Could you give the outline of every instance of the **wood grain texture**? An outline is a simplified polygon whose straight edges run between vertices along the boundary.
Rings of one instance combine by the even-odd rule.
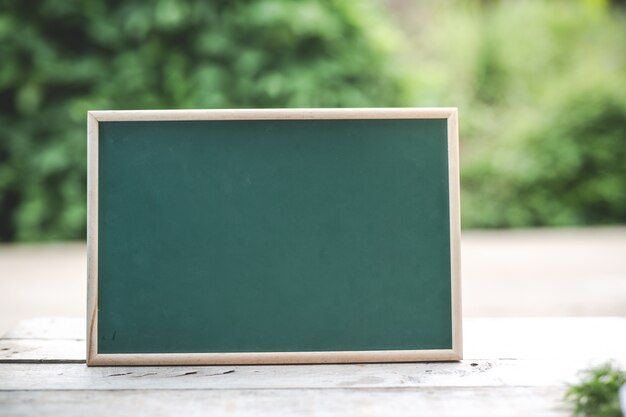
[[[558,387],[500,387],[496,388],[444,388],[384,390],[380,389],[345,389],[329,390],[325,389],[261,390],[223,390],[219,391],[191,390],[128,391],[122,390],[96,391],[66,391],[44,392],[38,391],[0,392],[0,406],[4,417],[40,415],[60,415],[67,417],[125,415],[158,417],[175,415],[191,417],[198,416],[293,416],[312,415],[320,417],[430,415],[445,417],[529,417],[554,417],[571,415],[560,400],[565,389]]]
[[[578,370],[588,365],[586,361],[569,360],[565,361],[507,360],[489,361],[439,363],[320,365],[182,366],[144,367],[87,367],[82,364],[55,364],[5,363],[0,366],[0,390],[104,390],[113,388],[126,390],[165,389],[269,389],[324,388],[328,389],[376,387],[381,388],[440,387],[557,386],[574,381]]]

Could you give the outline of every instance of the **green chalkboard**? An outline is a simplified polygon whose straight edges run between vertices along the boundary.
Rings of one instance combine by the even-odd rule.
[[[459,358],[456,274],[458,210],[454,201],[456,164],[450,146],[453,111],[433,111],[436,117],[425,117],[421,111],[392,113],[393,109],[347,113],[336,111],[197,112],[91,112],[90,165],[90,199],[90,299],[93,312],[90,341],[91,364],[194,363],[325,362],[439,359]]]

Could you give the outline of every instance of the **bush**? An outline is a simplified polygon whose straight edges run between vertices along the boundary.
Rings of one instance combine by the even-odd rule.
[[[624,15],[598,3],[571,3],[537,1],[506,10],[496,7],[487,14],[490,23],[482,41],[477,66],[476,103],[489,109],[491,117],[502,120],[502,125],[494,127],[491,147],[482,139],[475,140],[475,146],[481,148],[465,164],[463,174],[466,225],[485,227],[561,226],[626,223],[626,166],[623,161],[626,155],[626,54],[623,46],[626,42]],[[517,33],[506,40],[499,38],[507,31]],[[474,126],[478,135],[482,127]]]
[[[488,1],[448,1],[439,3],[426,12],[431,19],[407,25],[421,28],[414,42],[422,41],[416,50],[414,65],[421,69],[415,77],[417,102],[421,105],[456,105],[460,107],[462,212],[464,227],[514,227],[626,223],[626,176],[624,160],[626,148],[626,16],[623,7],[603,1],[578,0]]]
[[[626,223],[626,129],[626,99],[620,92],[596,90],[580,94],[565,101],[560,108],[550,113],[553,117],[535,126],[513,146],[482,157],[464,171],[464,194],[466,206],[466,220],[470,223],[488,227],[555,226],[590,224]]]
[[[86,111],[96,109],[290,107],[394,106],[406,104],[405,90],[388,53],[395,35],[381,20],[378,11],[364,3],[345,0],[268,0],[244,1],[160,0],[156,2],[126,1],[80,1],[48,0],[36,3],[11,0],[3,3],[3,12],[0,16],[0,112],[0,240],[82,239],[85,233]]]

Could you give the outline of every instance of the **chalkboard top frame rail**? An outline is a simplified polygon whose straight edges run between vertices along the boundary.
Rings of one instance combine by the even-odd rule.
[[[89,120],[100,122],[113,121],[168,121],[183,120],[187,121],[200,120],[304,120],[329,119],[456,119],[457,113],[457,108],[294,108],[292,109],[216,109],[198,110],[194,109],[184,110],[101,110],[88,112]]]
[[[87,366],[136,365],[211,365],[234,364],[306,364],[400,362],[441,361],[457,361],[463,359],[460,252],[460,199],[459,164],[458,109],[454,107],[436,108],[304,108],[282,109],[196,109],[174,110],[96,110],[87,112],[88,171],[87,194],[87,359]],[[286,352],[175,353],[125,354],[98,354],[98,172],[99,122],[154,121],[258,120],[346,120],[350,119],[447,119],[450,232],[451,292],[452,310],[452,349],[361,351]]]

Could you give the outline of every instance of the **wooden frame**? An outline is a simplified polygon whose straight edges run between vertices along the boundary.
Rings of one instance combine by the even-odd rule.
[[[88,260],[87,265],[88,294],[87,301],[87,366],[115,365],[181,365],[226,364],[315,363],[445,361],[462,360],[462,327],[460,249],[460,206],[458,142],[458,116],[456,108],[347,108],[343,109],[306,109],[178,110],[100,111],[90,111],[87,116],[88,120],[87,247]],[[99,122],[117,121],[236,120],[312,120],[317,119],[447,119],[450,223],[450,236],[452,307],[452,348],[431,350],[346,351],[324,352],[203,353],[147,354],[101,354],[97,353],[98,329],[98,177]]]

